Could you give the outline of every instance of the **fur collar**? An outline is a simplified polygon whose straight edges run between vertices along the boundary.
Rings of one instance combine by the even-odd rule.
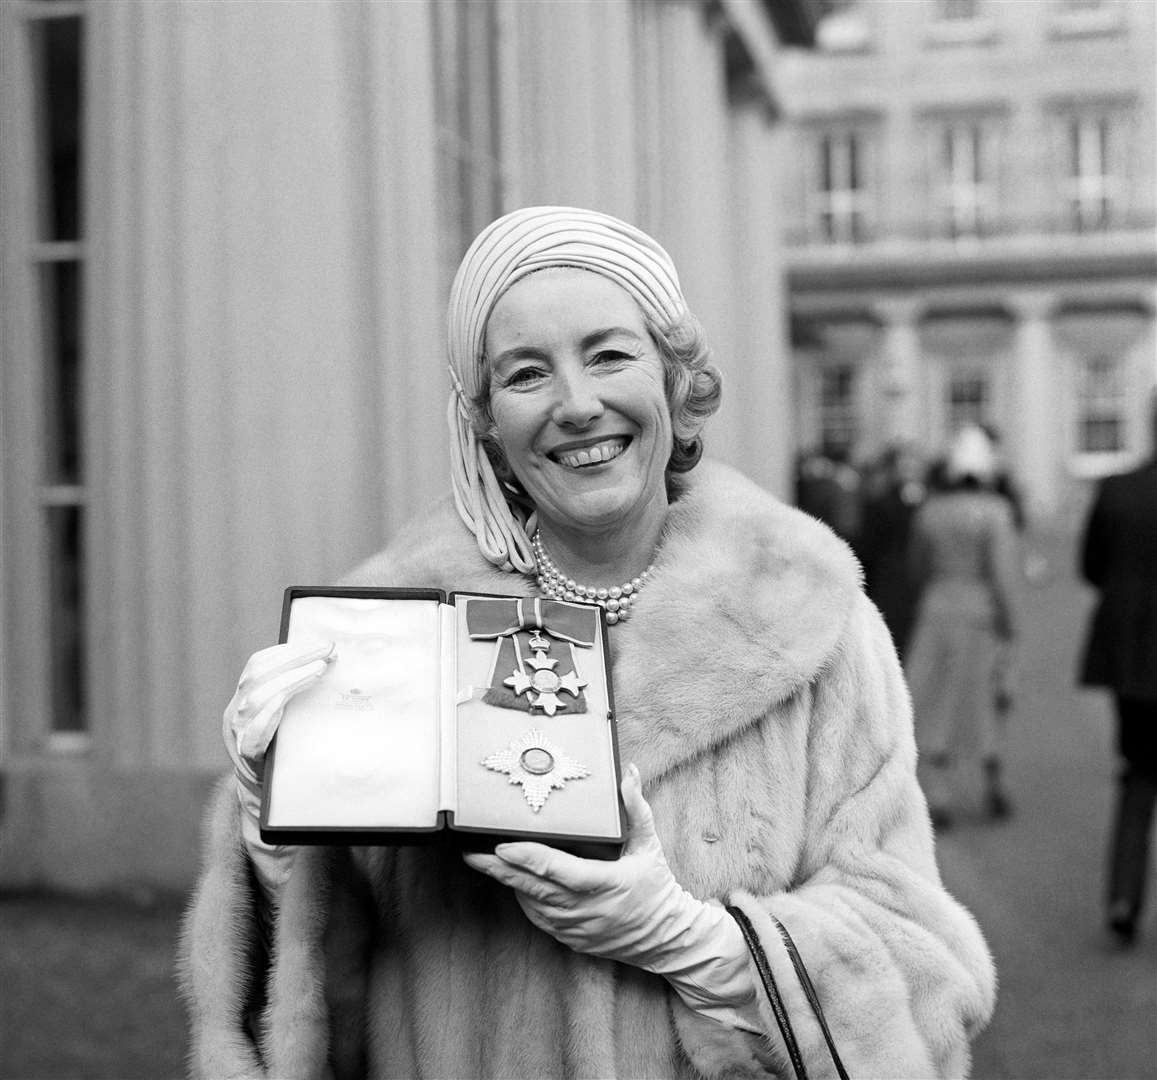
[[[772,497],[732,468],[705,461],[681,480],[682,491],[671,507],[662,544],[641,603],[628,622],[610,629],[616,710],[622,758],[637,763],[646,781],[734,736],[811,682],[833,654],[860,589],[860,569],[849,548],[823,524]],[[482,558],[447,498],[408,525],[385,551],[364,563],[348,579],[346,584],[419,586],[517,594],[531,591],[528,579],[493,569]]]

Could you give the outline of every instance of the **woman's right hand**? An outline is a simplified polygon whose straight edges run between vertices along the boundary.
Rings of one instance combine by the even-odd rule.
[[[281,720],[285,707],[294,696],[320,679],[336,656],[335,642],[278,644],[253,654],[245,666],[234,694],[223,714],[223,738],[234,767],[239,801],[242,808],[242,833],[245,844],[267,898],[275,900],[288,875],[294,848],[266,844],[260,837],[260,814],[265,754]]]
[[[223,714],[223,737],[240,783],[256,787],[259,794],[264,767],[265,754],[281,720],[285,708],[292,697],[319,679],[336,657],[336,643],[328,641],[277,645],[255,652],[245,665],[234,694]]]

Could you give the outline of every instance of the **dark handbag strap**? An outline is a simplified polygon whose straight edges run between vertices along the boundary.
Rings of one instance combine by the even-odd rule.
[[[824,1037],[840,1080],[848,1080],[848,1076],[837,1050],[813,984],[794,942],[786,928],[775,916],[770,916],[780,934],[801,984],[803,990]]]
[[[769,1000],[770,1006],[782,1036],[792,1065],[798,1080],[808,1080],[808,1075],[793,1030],[764,950],[747,915],[737,907],[729,906],[725,909],[732,915],[741,930],[753,959]]]
[[[742,932],[762,981],[798,1080],[807,1080],[807,1074],[795,1036],[764,950],[746,914],[736,907],[730,906],[725,909],[734,917]],[[848,1075],[837,1050],[813,984],[796,946],[785,926],[775,916],[770,916],[780,935],[807,1000],[814,1014],[827,1045],[840,1080],[848,1080]]]

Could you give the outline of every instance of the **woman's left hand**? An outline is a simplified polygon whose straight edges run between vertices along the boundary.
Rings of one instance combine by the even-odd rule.
[[[731,1025],[760,1030],[758,1020],[743,1020],[736,1011],[753,1006],[754,992],[746,944],[736,923],[721,905],[697,899],[681,887],[670,870],[657,835],[651,810],[643,796],[637,767],[630,765],[621,786],[628,827],[628,841],[618,862],[582,859],[541,844],[521,842],[498,845],[493,855],[466,854],[466,863],[513,889],[522,908],[531,921],[566,946],[583,953],[628,963],[664,977],[689,1008]]]
[[[655,829],[652,811],[643,797],[638,769],[630,765],[621,786],[628,827],[628,841],[618,861],[586,860],[532,841],[499,844],[492,855],[472,853],[465,856],[467,864],[515,890],[518,901],[531,922],[578,952],[620,960],[653,970],[658,959],[678,941],[706,905],[681,888],[670,871]]]

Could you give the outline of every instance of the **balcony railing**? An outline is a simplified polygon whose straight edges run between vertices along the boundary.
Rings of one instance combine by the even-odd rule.
[[[819,226],[785,230],[785,241],[789,247],[813,249],[840,249],[907,244],[942,244],[966,247],[1017,239],[1022,240],[1068,238],[1144,233],[1157,227],[1157,212],[1110,214],[1107,219],[1095,222],[1079,220],[1074,214],[1040,215],[1034,217],[989,219],[983,222],[976,232],[962,232],[943,219],[925,219],[914,221],[870,224],[861,220],[838,239],[830,239]]]

